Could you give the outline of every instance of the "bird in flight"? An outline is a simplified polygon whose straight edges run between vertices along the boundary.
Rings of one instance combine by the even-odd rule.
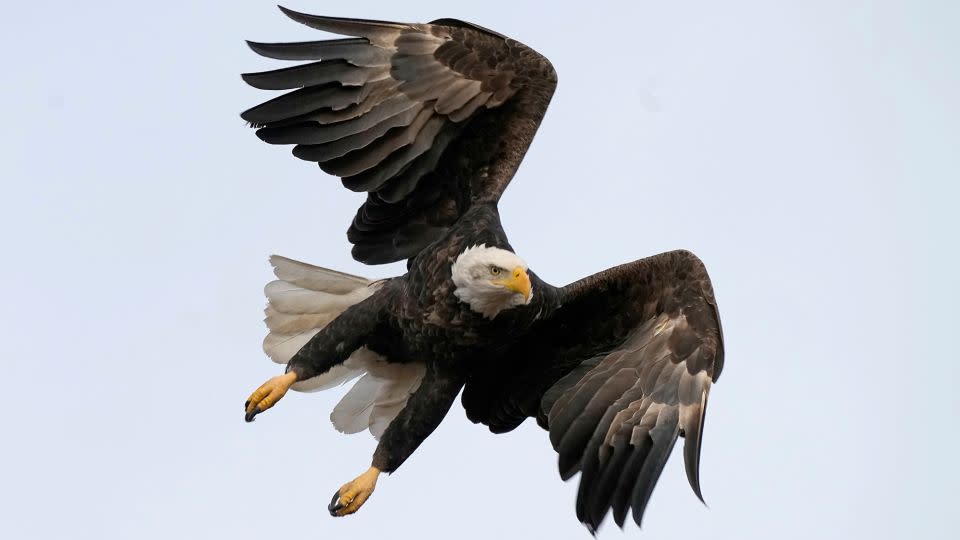
[[[558,80],[550,61],[522,43],[487,29],[452,18],[418,24],[313,16],[281,8],[293,21],[346,38],[294,43],[248,43],[257,54],[280,60],[308,61],[291,67],[242,75],[247,83],[259,89],[288,91],[241,114],[266,143],[294,145],[293,154],[340,178],[346,188],[367,194],[347,232],[354,259],[372,265],[407,260],[405,275],[373,281],[276,256],[271,258],[277,279],[267,285],[265,352],[287,370],[258,387],[244,404],[247,422],[274,406],[288,390],[315,391],[356,381],[330,414],[335,427],[348,434],[368,430],[379,440],[370,468],[335,491],[329,510],[335,517],[355,513],[369,498],[381,473],[393,473],[439,425],[459,394],[468,419],[498,433],[509,432],[531,417],[548,432],[564,481],[580,472],[576,517],[594,532],[609,512],[621,528],[629,512],[639,525],[655,484],[678,437],[684,437],[683,455],[688,483],[702,501],[698,469],[707,396],[723,365],[722,333],[713,290],[703,263],[689,251],[672,251],[614,267],[559,288],[544,282],[512,248],[501,225],[497,204],[539,128]]]

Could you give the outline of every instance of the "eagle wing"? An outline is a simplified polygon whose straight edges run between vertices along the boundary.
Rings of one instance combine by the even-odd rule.
[[[260,55],[276,59],[313,61],[293,67],[243,75],[245,82],[259,89],[293,90],[244,112],[241,117],[259,129],[256,135],[270,144],[294,144],[294,156],[319,163],[321,170],[340,177],[345,187],[368,194],[347,233],[355,259],[372,265],[410,258],[439,237],[477,201],[496,202],[517,168],[545,112],[556,83],[556,74],[547,59],[520,43],[480,27],[452,19],[442,19],[426,25],[314,16],[281,8],[291,19],[314,28],[354,38],[294,43],[248,43]]]
[[[564,481],[581,472],[576,508],[578,518],[594,531],[612,507],[615,522],[622,526],[630,508],[639,526],[654,486],[679,435],[685,437],[684,456],[688,481],[702,501],[698,472],[702,429],[708,393],[724,363],[721,328],[710,281],[700,260],[686,250],[659,255],[607,270],[555,291],[560,307],[541,320],[524,342],[468,382],[462,398],[470,420],[487,424],[495,432],[509,431],[533,415],[546,430],[559,457],[559,472]]]

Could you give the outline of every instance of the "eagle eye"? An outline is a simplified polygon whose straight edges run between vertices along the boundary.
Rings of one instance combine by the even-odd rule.
[[[499,276],[501,272],[501,268],[500,268],[496,266],[491,266],[490,269],[490,273],[494,276]]]

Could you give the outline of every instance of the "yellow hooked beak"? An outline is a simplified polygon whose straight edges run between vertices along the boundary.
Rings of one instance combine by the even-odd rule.
[[[523,295],[525,301],[529,301],[532,291],[532,287],[530,279],[527,273],[523,268],[518,266],[511,273],[511,277],[494,281],[494,283],[501,285],[514,292]]]

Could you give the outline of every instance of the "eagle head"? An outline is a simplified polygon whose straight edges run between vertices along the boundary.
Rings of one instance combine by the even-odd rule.
[[[501,310],[529,304],[533,293],[526,263],[519,257],[510,251],[481,244],[466,249],[457,257],[452,267],[452,279],[455,286],[454,294],[462,301],[468,304],[472,310],[492,320]]]

